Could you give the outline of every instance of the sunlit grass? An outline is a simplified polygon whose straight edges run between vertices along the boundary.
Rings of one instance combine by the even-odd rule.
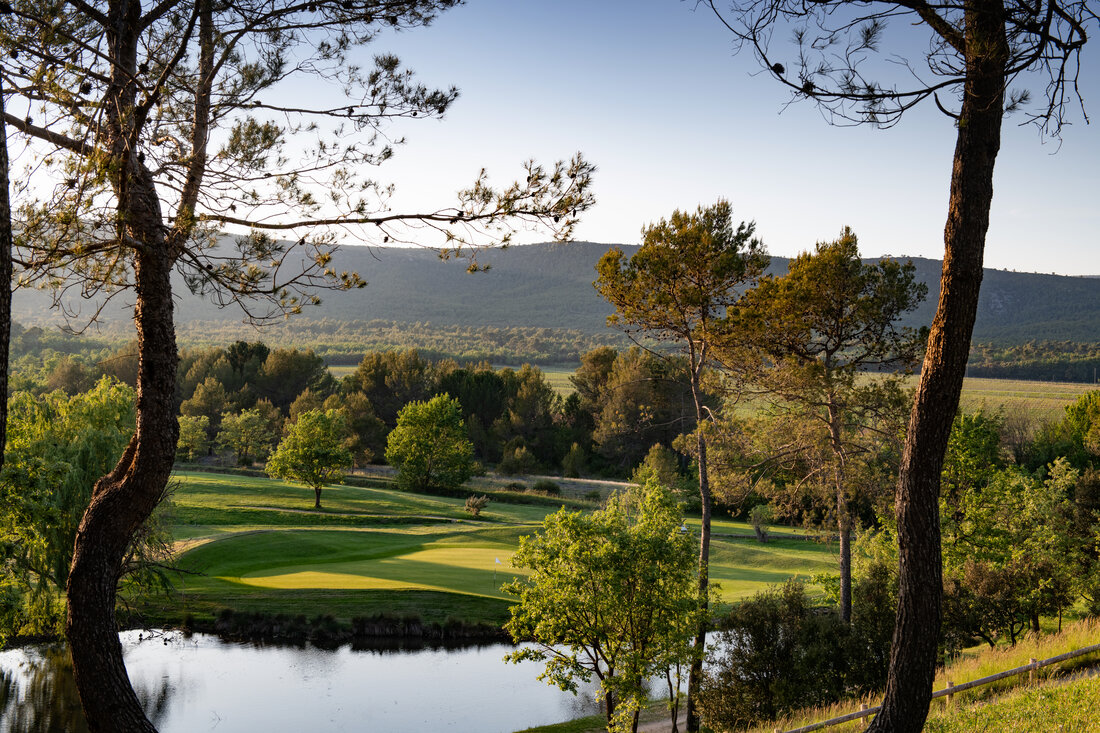
[[[1100,677],[1087,677],[1063,683],[1050,684],[1037,688],[1028,688],[1014,691],[988,702],[979,702],[932,711],[923,729],[928,733],[985,733],[989,731],[1010,731],[1014,733],[1045,733],[1049,731],[1061,731],[1065,733],[1094,733],[1100,725]]]
[[[555,504],[536,505],[493,503],[476,522],[464,512],[462,500],[376,488],[328,487],[323,492],[324,511],[313,511],[311,489],[260,477],[180,472],[169,515],[182,551],[178,564],[186,572],[174,601],[176,613],[212,614],[221,607],[277,613],[329,613],[341,617],[365,613],[364,609],[400,598],[399,605],[408,606],[414,598],[428,601],[428,614],[440,613],[470,620],[500,620],[506,613],[506,598],[499,585],[515,576],[509,561],[522,536],[535,533]],[[723,603],[730,603],[794,576],[807,580],[812,573],[836,571],[834,546],[801,539],[802,531],[775,528],[768,543],[755,542],[750,525],[723,519],[714,522],[710,571]],[[689,518],[684,531],[697,533],[699,520]]]

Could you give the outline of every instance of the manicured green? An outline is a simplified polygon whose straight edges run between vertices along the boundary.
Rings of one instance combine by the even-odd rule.
[[[178,590],[171,598],[148,601],[146,611],[155,621],[179,621],[186,613],[209,620],[220,608],[290,614],[330,614],[343,619],[383,612],[420,615],[425,621],[442,621],[449,617],[472,621],[504,622],[509,604],[498,587],[515,576],[509,560],[522,535],[533,535],[545,516],[559,508],[559,504],[510,504],[493,500],[475,521],[464,510],[464,499],[423,495],[395,490],[353,486],[326,486],[324,510],[310,510],[311,488],[260,477],[180,471],[166,512],[181,551]],[[722,600],[728,603],[796,574],[805,578],[835,567],[831,545],[797,539],[796,530],[775,530],[765,546],[747,538],[753,533],[748,524],[715,520],[711,576],[720,583]],[[698,520],[687,520],[688,531],[696,535]]]

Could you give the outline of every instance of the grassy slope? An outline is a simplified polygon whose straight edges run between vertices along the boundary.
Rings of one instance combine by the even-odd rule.
[[[985,645],[972,648],[938,671],[934,684],[935,691],[945,688],[948,680],[957,685],[1028,664],[1030,658],[1048,659],[1072,650],[1100,643],[1100,620],[1093,619],[1067,624],[1062,632],[1026,637],[1015,646],[992,649]],[[968,710],[980,711],[1011,699],[1009,694],[1027,684],[1027,675],[1023,674],[960,693],[953,708],[946,710],[944,700],[933,701],[929,719],[939,720],[938,726],[926,729],[938,731],[971,730],[978,731],[1017,731],[1013,726],[966,727],[954,728],[953,716]],[[861,699],[845,700],[830,706],[799,711],[777,721],[769,721],[751,729],[748,733],[772,733],[775,729],[788,730],[857,711],[861,702],[873,707],[881,702],[881,695],[869,695]],[[1100,652],[1042,668],[1039,673],[1040,680],[1056,681],[1069,673],[1100,662]],[[1025,730],[1059,730],[1058,724],[1073,719],[1048,712],[1036,720],[1042,725]],[[826,729],[838,732],[863,730],[853,723]],[[1061,730],[1097,730],[1070,726]]]
[[[492,503],[479,520],[470,520],[460,499],[409,494],[393,490],[342,486],[324,489],[322,512],[313,512],[311,489],[257,477],[179,472],[169,511],[176,539],[184,549],[179,565],[186,571],[173,598],[152,603],[147,610],[154,619],[170,621],[187,613],[206,618],[222,608],[313,616],[325,612],[344,619],[381,612],[416,613],[428,621],[442,621],[449,617],[500,622],[507,616],[507,600],[498,587],[514,575],[509,561],[521,535],[534,533],[551,506]],[[830,571],[834,566],[831,547],[798,539],[799,532],[778,530],[767,545],[721,536],[752,533],[747,525],[717,520],[710,569],[728,602],[797,574]]]
[[[1011,731],[1015,733],[1044,733],[1055,730],[1067,733],[1093,733],[1100,723],[1100,676],[1077,679],[1067,683],[1046,685],[1038,688],[1018,690],[988,702],[979,702],[947,709],[935,709],[923,729],[929,733],[983,733],[989,731]]]

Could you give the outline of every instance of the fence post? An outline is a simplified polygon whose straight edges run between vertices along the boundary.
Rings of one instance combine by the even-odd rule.
[[[860,713],[865,712],[868,708],[868,704],[864,702],[860,704]],[[866,719],[867,715],[861,715],[860,717],[861,725]]]
[[[1037,665],[1038,660],[1035,658],[1029,658],[1029,684],[1034,685],[1036,681],[1036,677]]]
[[[948,680],[946,682],[948,693],[945,699],[945,707],[951,708],[953,701],[954,694],[952,691],[954,687],[953,682],[954,681]]]

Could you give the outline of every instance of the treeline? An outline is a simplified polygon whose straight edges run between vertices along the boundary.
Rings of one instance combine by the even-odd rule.
[[[262,343],[237,342],[227,348],[213,347],[183,351],[179,368],[182,457],[193,460],[218,455],[245,464],[266,459],[286,426],[308,410],[341,410],[349,427],[348,446],[357,465],[382,462],[388,434],[397,426],[398,414],[405,405],[444,393],[457,400],[476,459],[506,474],[553,473],[567,475],[627,476],[655,444],[670,446],[677,436],[694,429],[684,363],[676,359],[663,359],[637,348],[620,351],[604,346],[585,353],[572,379],[577,390],[565,398],[555,392],[537,366],[495,368],[485,361],[462,363],[452,359],[432,360],[413,350],[367,353],[353,372],[338,381],[327,368],[323,359],[311,350],[270,348]]]
[[[1096,383],[1100,374],[1100,342],[1084,343],[1069,341],[1030,341],[1019,345],[1001,345],[986,343],[973,345],[968,366],[968,375],[974,377],[1027,380]]]
[[[538,327],[449,326],[430,323],[383,320],[345,320],[299,318],[284,324],[270,326],[265,330],[270,340],[288,348],[311,349],[329,365],[355,365],[370,352],[415,349],[429,360],[484,361],[496,364],[518,366],[527,363],[542,365],[577,364],[583,354],[602,346],[623,347],[626,339],[617,332],[586,333],[582,330]],[[137,350],[132,345],[131,328],[108,324],[91,337],[65,333],[53,327],[25,326],[12,323],[12,372],[40,381],[66,356],[87,366],[102,363],[106,370],[111,368],[106,362]],[[227,321],[194,321],[179,325],[177,337],[183,348],[209,347],[254,338],[255,330],[243,324]]]

